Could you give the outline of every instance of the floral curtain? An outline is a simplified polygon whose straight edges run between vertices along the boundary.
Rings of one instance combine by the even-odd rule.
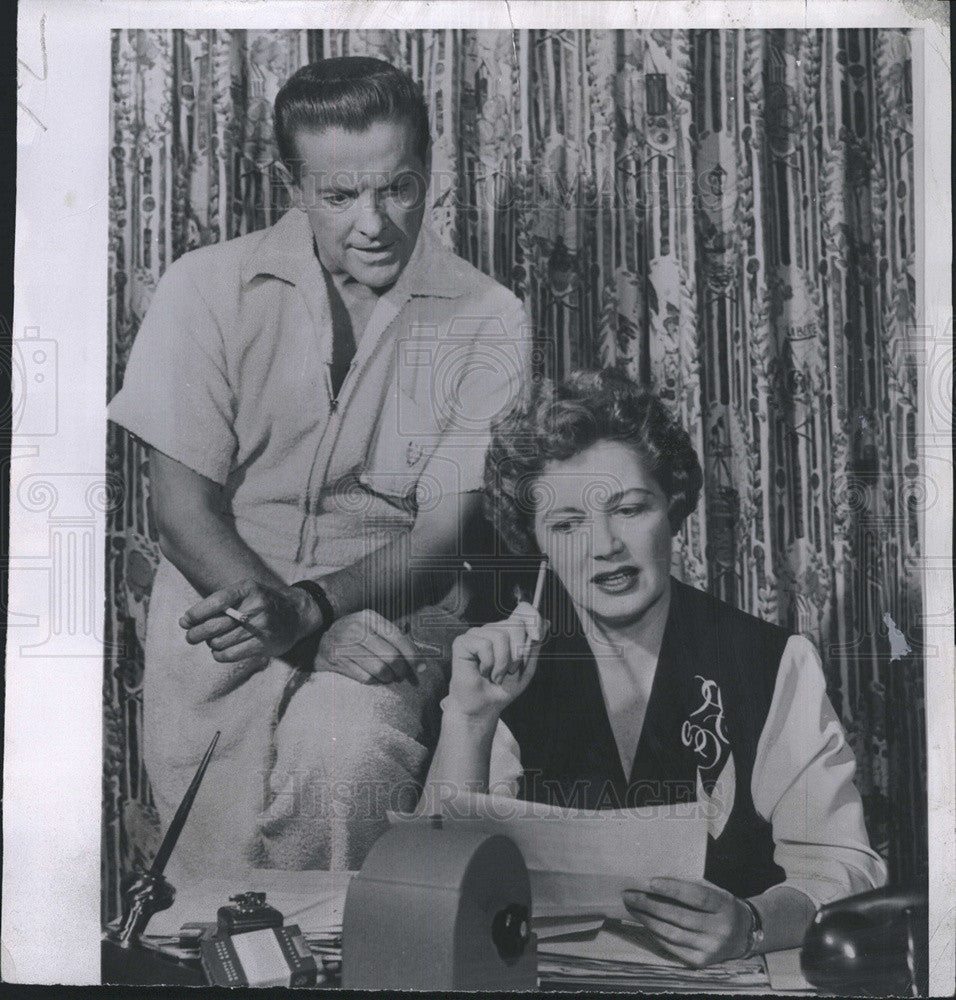
[[[923,708],[919,514],[926,497],[917,456],[917,384],[909,339],[915,326],[913,151],[910,45],[906,31],[482,31],[120,30],[112,37],[109,311],[109,394],[117,391],[132,342],[159,275],[182,252],[269,226],[285,208],[271,133],[271,104],[281,83],[301,64],[326,55],[373,53],[407,69],[422,84],[435,135],[430,221],[448,245],[521,296],[536,326],[538,368],[558,375],[575,366],[617,366],[656,388],[689,428],[707,471],[701,505],[678,539],[677,572],[738,606],[812,636],[825,657],[831,694],[856,752],[870,835],[898,878],[926,876],[926,771]],[[104,915],[116,913],[119,873],[155,851],[156,831],[140,749],[143,633],[158,547],[148,505],[148,471],[141,446],[111,426],[107,470],[126,485],[109,525],[103,853]]]

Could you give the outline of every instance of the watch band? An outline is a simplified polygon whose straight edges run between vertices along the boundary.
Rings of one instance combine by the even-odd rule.
[[[751,913],[751,923],[748,931],[747,946],[742,958],[749,959],[759,952],[764,940],[764,931],[760,914],[755,906],[750,899],[742,898],[741,900]]]
[[[329,629],[335,618],[335,611],[325,591],[317,581],[305,579],[294,583],[290,585],[304,591],[310,596],[319,608],[323,621],[319,629],[313,634],[319,636]]]

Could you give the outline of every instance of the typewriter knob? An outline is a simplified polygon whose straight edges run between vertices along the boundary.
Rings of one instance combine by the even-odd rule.
[[[502,959],[506,960],[518,958],[524,951],[530,939],[530,924],[528,908],[522,904],[512,903],[496,914],[492,922],[492,939]]]

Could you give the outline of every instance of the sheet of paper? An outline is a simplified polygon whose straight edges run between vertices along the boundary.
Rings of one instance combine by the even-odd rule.
[[[445,823],[466,823],[510,837],[520,849],[531,877],[533,903],[535,916],[603,914],[610,917],[628,917],[621,895],[626,888],[645,888],[650,879],[661,874],[694,879],[703,877],[706,847],[707,819],[691,815],[687,805],[624,810],[590,811],[556,807],[470,792],[445,803]],[[393,822],[419,820],[390,813]]]
[[[594,934],[571,941],[549,941],[539,945],[539,953],[552,957],[562,956],[566,958],[593,960],[616,963],[682,967],[681,963],[656,946],[650,936],[643,928],[631,923],[610,921]]]
[[[536,917],[532,919],[532,928],[539,943],[546,941],[596,933],[604,924],[606,918],[602,915],[597,916],[582,915],[578,916],[556,916]]]

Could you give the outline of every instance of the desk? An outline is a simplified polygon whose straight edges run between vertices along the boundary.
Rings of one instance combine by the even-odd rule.
[[[282,912],[287,922],[298,924],[309,939],[321,936],[327,937],[341,930],[345,898],[352,872],[286,871],[259,869],[245,874],[239,880],[205,879],[178,891],[172,908],[154,915],[147,929],[147,940],[155,943],[164,938],[175,937],[184,922],[215,922],[216,910],[238,892],[263,891],[267,893],[267,901]],[[767,955],[766,966],[768,972],[740,986],[729,981],[724,990],[707,987],[706,992],[747,993],[751,994],[813,992],[799,971],[799,950]],[[616,978],[612,984],[599,978],[585,982],[553,982],[544,977],[539,984],[542,990],[612,990],[624,992],[654,991],[654,972],[645,968],[634,978]],[[673,979],[676,970],[672,966],[667,969],[669,983],[657,990],[701,992],[691,972],[684,988]],[[333,988],[339,984],[330,979],[318,985]],[[143,969],[144,976],[156,975],[150,969]],[[158,982],[147,977],[146,982]]]
[[[104,982],[119,982],[138,985],[202,985],[204,981],[197,967],[165,962],[160,964],[140,951],[129,954],[122,962],[117,962],[115,951],[110,958],[104,957]],[[751,983],[745,986],[728,983],[725,989],[708,988],[707,993],[747,994],[812,995],[813,991],[801,976],[799,970],[799,950],[775,953],[767,956],[768,977],[760,983]],[[653,975],[636,980],[616,980],[612,983],[605,979],[577,980],[572,984],[540,978],[539,985],[540,991],[577,991],[584,990],[626,992],[655,992]],[[656,991],[699,992],[698,985],[689,981],[682,987],[671,979],[666,986],[656,984]],[[338,978],[329,976],[316,987],[332,989],[339,987]]]

